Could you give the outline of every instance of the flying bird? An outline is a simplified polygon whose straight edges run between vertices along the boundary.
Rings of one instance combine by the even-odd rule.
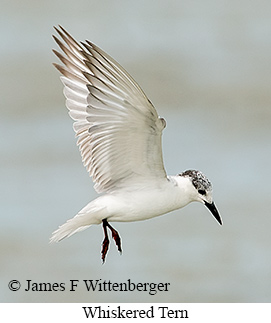
[[[104,239],[102,243],[102,263],[105,259],[109,246],[108,228],[120,253],[122,252],[120,236],[110,223],[115,222],[125,222],[145,220],[179,209],[194,201],[203,203],[211,212],[221,226],[222,220],[212,198],[212,184],[203,173],[197,170],[187,170],[175,176],[168,176],[164,168],[161,143],[162,132],[166,125],[166,121],[158,115],[156,110],[141,88],[122,66],[97,46],[90,41],[78,42],[60,25],[56,30],[60,38],[53,36],[62,53],[52,50],[63,64],[54,64],[61,74],[61,80],[64,85],[64,93],[69,114],[74,121],[73,127],[75,132],[83,163],[94,183],[94,187],[97,192],[102,194],[88,204],[72,218],[58,228],[52,235],[50,242],[57,242],[95,224],[102,224],[104,235]]]

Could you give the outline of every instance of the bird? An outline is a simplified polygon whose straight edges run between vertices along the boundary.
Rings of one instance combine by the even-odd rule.
[[[102,225],[104,236],[102,243],[101,260],[105,262],[110,243],[108,233],[109,229],[118,250],[122,254],[122,243],[119,233],[110,223],[115,222],[129,222],[145,220],[182,208],[191,202],[200,202],[206,206],[221,226],[222,220],[212,198],[212,185],[208,178],[199,170],[187,170],[172,176],[167,175],[164,167],[162,151],[162,133],[166,125],[166,120],[159,116],[154,106],[138,84],[121,65],[96,45],[88,40],[81,42],[76,41],[62,26],[55,27],[57,35],[52,35],[61,52],[52,49],[61,63],[52,63],[60,73],[60,77],[64,86],[63,90],[70,116],[74,121],[73,126],[77,139],[77,144],[81,153],[82,161],[94,183],[94,188],[99,196],[84,207],[74,216],[52,233],[50,242],[57,242],[93,225]]]

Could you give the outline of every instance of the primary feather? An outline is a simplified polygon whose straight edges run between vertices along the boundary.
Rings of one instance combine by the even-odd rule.
[[[126,71],[112,58],[91,42],[79,43],[61,27],[55,29],[63,40],[53,37],[63,53],[53,51],[64,65],[54,64],[61,73],[61,79],[64,85],[64,93],[71,118],[75,120],[74,129],[78,138],[77,143],[81,153],[83,163],[95,183],[96,192],[111,192],[121,189],[128,181],[139,182],[148,179],[166,177],[162,156],[161,141],[161,135],[165,125],[164,119],[158,117],[157,112],[140,87]]]

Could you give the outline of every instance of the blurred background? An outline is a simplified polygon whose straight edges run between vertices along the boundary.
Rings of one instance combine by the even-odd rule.
[[[271,71],[271,2],[263,0],[150,1],[68,0],[26,1],[2,0],[0,16],[0,110],[0,212],[1,216],[0,237],[0,301],[5,302],[271,302],[271,258],[270,173],[271,97],[270,91]],[[96,196],[92,182],[82,164],[65,104],[59,74],[51,64],[57,60],[50,49],[57,47],[52,38],[53,25],[61,24],[78,40],[90,39],[117,60],[136,79],[167,124],[163,137],[164,162],[168,174],[176,174],[187,169],[199,169],[209,177],[214,187],[214,199],[225,224],[221,228],[204,206],[195,203],[168,215],[137,223],[114,223],[123,240],[123,253],[120,257],[113,242],[106,263],[101,266],[100,253],[103,234],[101,226],[95,226],[58,244],[49,245],[50,233],[72,216]],[[126,282],[129,278],[136,283],[170,283],[169,292],[159,292],[154,296],[141,292],[87,292],[82,285],[74,292],[25,292],[26,281],[68,284],[71,279],[100,279],[115,282]],[[22,285],[21,291],[13,292],[8,289],[8,281],[18,279]]]

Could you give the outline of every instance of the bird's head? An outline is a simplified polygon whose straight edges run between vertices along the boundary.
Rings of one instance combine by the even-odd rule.
[[[192,199],[199,202],[203,203],[210,211],[221,226],[222,224],[222,220],[215,205],[213,201],[212,194],[212,185],[211,183],[205,175],[199,171],[195,170],[186,170],[178,175],[187,178],[191,181],[192,193]]]

